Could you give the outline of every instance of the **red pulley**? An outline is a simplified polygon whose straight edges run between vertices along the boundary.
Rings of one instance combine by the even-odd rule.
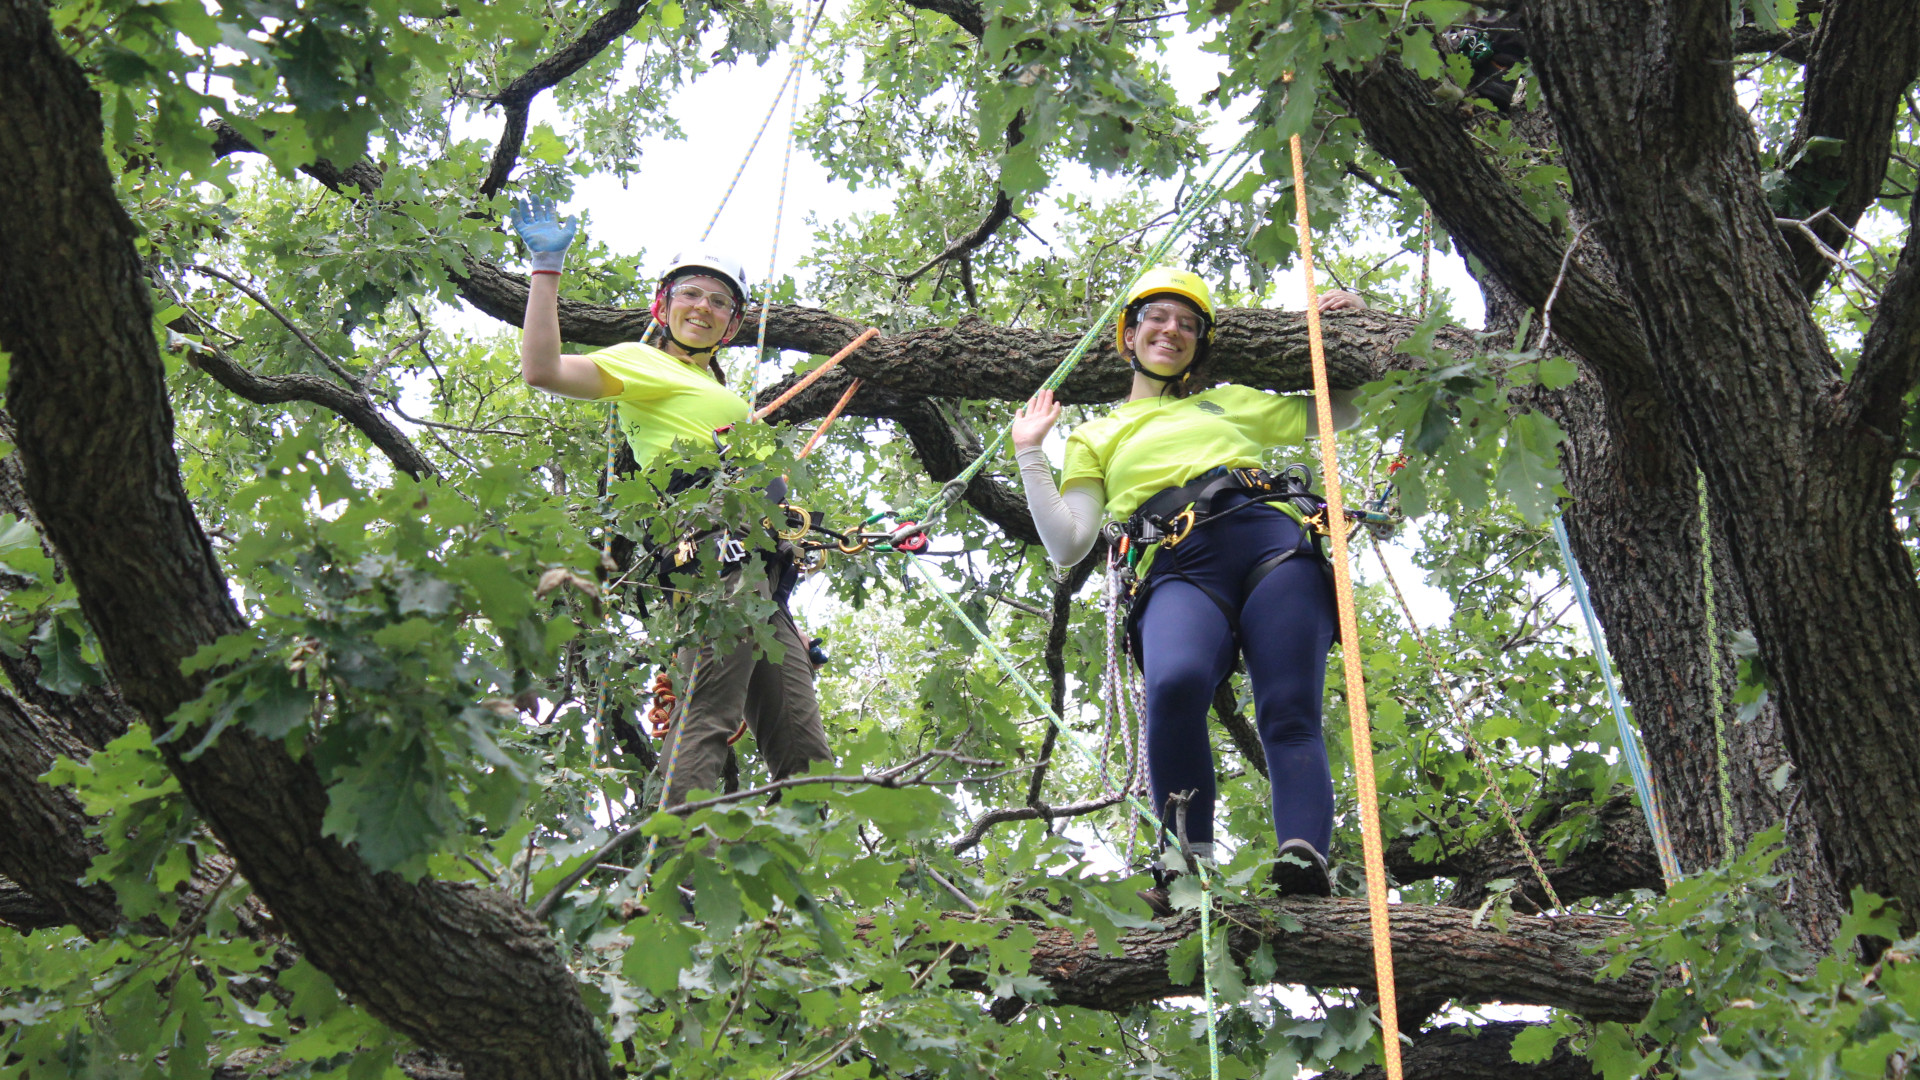
[[[920,532],[897,542],[893,545],[896,550],[911,554],[917,554],[924,551],[928,547],[929,539],[925,532]],[[899,524],[901,529],[906,529],[918,524],[913,521],[903,521]]]

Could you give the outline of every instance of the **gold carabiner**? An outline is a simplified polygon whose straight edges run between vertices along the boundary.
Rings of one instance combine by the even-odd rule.
[[[800,518],[800,523],[791,529],[777,532],[778,537],[789,542],[796,542],[804,538],[811,529],[815,521],[815,517],[811,511],[782,504],[784,509],[789,513],[789,522],[794,514]]]
[[[866,550],[870,543],[863,537],[857,539],[850,545],[844,542],[836,544],[836,548],[840,553],[848,555],[858,554]]]
[[[1174,518],[1161,542],[1169,549],[1179,546],[1192,532],[1198,521],[1191,505]]]

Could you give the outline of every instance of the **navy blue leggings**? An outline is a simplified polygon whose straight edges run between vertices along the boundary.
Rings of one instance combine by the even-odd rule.
[[[1207,720],[1215,688],[1232,669],[1236,646],[1226,615],[1195,581],[1238,610],[1259,735],[1266,756],[1271,784],[1272,816],[1278,840],[1305,839],[1326,855],[1332,835],[1333,793],[1321,719],[1327,657],[1336,632],[1333,589],[1321,561],[1306,551],[1283,562],[1243,597],[1243,580],[1254,566],[1301,543],[1300,526],[1278,509],[1255,505],[1200,528],[1176,549],[1161,549],[1150,571],[1153,582],[1138,623],[1147,703],[1146,742],[1154,807],[1162,808],[1169,792],[1195,791],[1187,816],[1187,837],[1194,842],[1212,841],[1216,787]],[[1237,494],[1215,503],[1219,510],[1246,500]]]

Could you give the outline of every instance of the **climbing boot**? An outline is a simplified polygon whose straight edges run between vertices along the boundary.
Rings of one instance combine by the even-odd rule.
[[[1155,880],[1155,884],[1148,888],[1139,890],[1135,893],[1149,908],[1155,918],[1166,919],[1174,917],[1176,912],[1171,903],[1170,890],[1172,882],[1179,877],[1179,871],[1166,869],[1156,863],[1148,868]]]
[[[1325,859],[1310,842],[1300,839],[1289,839],[1281,844],[1271,875],[1271,880],[1281,896],[1296,895],[1327,897],[1332,894],[1328,865]]]

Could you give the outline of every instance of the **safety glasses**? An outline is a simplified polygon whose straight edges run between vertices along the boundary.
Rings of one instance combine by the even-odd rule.
[[[732,293],[724,291],[710,291],[690,283],[683,283],[673,287],[669,294],[672,300],[696,305],[704,300],[714,312],[724,315],[731,314],[737,305]]]
[[[1197,339],[1202,332],[1204,323],[1197,314],[1180,304],[1163,302],[1146,304],[1140,310],[1138,316],[1139,325],[1161,332],[1177,331],[1184,336]]]

